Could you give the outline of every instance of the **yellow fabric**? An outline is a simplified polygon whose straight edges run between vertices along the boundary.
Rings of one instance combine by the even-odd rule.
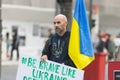
[[[72,60],[78,69],[82,69],[86,67],[90,62],[94,60],[94,57],[90,57],[80,53],[81,52],[80,49],[80,36],[79,27],[77,22],[73,16],[72,25],[72,27],[71,32],[69,44],[69,50],[68,48],[69,55]],[[89,47],[89,44],[88,45]]]

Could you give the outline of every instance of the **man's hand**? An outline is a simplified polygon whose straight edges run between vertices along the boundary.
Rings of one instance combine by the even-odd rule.
[[[48,60],[48,59],[47,55],[44,55],[40,58],[44,61]]]

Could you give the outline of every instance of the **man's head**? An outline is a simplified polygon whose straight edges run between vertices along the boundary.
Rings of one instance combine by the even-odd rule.
[[[68,23],[67,20],[66,16],[62,14],[57,14],[59,15],[55,16],[54,21],[54,26],[57,33],[61,36],[66,32],[66,27]]]

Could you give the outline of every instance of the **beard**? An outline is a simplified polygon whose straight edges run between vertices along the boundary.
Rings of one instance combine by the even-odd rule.
[[[56,33],[60,34],[64,31],[62,29],[58,28],[55,29]]]
[[[61,30],[60,28],[55,28],[55,30],[58,34]]]

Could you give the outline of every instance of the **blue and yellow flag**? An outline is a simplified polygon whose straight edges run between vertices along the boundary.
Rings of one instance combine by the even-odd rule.
[[[74,12],[73,20],[72,21],[72,25],[70,38],[69,47],[69,51],[68,49],[69,55],[70,57],[78,69],[82,69],[84,68],[90,63],[94,60],[94,55],[92,43],[90,35],[90,31],[87,19],[86,10],[84,2],[84,0],[76,0],[76,4]]]

